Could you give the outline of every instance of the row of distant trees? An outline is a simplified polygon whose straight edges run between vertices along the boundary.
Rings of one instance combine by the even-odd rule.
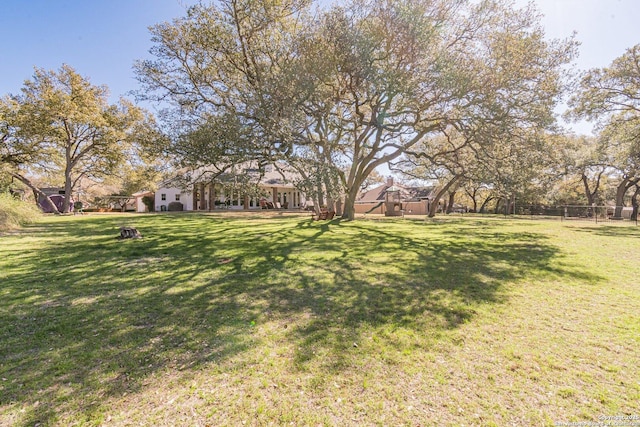
[[[493,171],[485,166],[470,146],[465,147],[464,140],[458,134],[454,138],[441,136],[421,148],[418,153],[407,153],[395,167],[397,171],[410,178],[423,178],[427,176],[440,183],[438,197],[449,197],[451,203],[456,195],[477,210],[485,210],[488,203],[493,202],[503,211],[509,211],[516,198],[523,204],[547,204],[600,205],[613,203],[616,207],[614,215],[620,217],[622,207],[630,203],[634,207],[633,216],[637,215],[640,192],[640,68],[640,44],[630,48],[606,68],[588,70],[570,87],[575,89],[568,101],[569,107],[565,114],[566,119],[587,119],[595,125],[596,136],[584,136],[567,133],[554,126],[542,133],[536,142],[527,144],[524,151],[515,150],[499,158],[499,167]],[[512,149],[507,145],[502,148]]]
[[[249,161],[257,165],[283,161],[302,176],[298,184],[317,205],[328,205],[353,220],[355,199],[379,166],[387,164],[407,178],[438,183],[438,198],[464,193],[477,205],[493,199],[536,201],[546,197],[575,197],[589,204],[605,200],[606,188],[615,187],[616,205],[637,201],[639,180],[639,46],[631,48],[607,68],[591,70],[576,79],[569,66],[577,53],[576,40],[547,40],[533,6],[518,10],[507,0],[474,1],[462,0],[356,0],[319,10],[312,0],[225,0],[191,7],[186,16],[152,27],[153,59],[134,64],[141,86],[137,99],[163,104],[159,126],[150,114],[125,100],[109,106],[106,88],[93,86],[67,65],[56,71],[38,70],[19,95],[4,96],[0,105],[1,146],[0,158],[5,176],[11,176],[38,192],[28,173],[51,173],[63,178],[68,195],[83,176],[102,181],[114,176],[139,184],[158,172],[163,155],[196,179],[220,180],[238,163]],[[598,136],[591,138],[568,135],[559,128],[554,110],[570,88],[569,119],[589,119],[598,125]],[[576,191],[575,182],[581,185],[583,197]]]

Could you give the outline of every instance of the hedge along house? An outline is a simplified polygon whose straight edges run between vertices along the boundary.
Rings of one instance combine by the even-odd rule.
[[[279,209],[296,209],[303,208],[306,204],[306,198],[304,194],[295,184],[299,177],[294,173],[288,170],[285,165],[267,165],[260,169],[247,164],[233,166],[232,170],[217,174],[214,179],[210,173],[199,171],[189,174],[178,176],[170,180],[163,182],[155,193],[155,211],[181,210],[188,211],[212,211],[216,209],[223,209],[244,210],[274,208]]]

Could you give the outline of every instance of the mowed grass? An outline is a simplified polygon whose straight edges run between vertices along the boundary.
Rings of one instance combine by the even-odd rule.
[[[552,425],[559,422],[598,421],[607,416],[640,416],[640,228],[560,222],[451,219],[437,221],[375,220],[311,222],[308,216],[166,215],[139,215],[49,217],[17,234],[0,236],[0,425],[183,425],[187,426],[250,425],[480,425]],[[116,239],[121,225],[137,226],[145,238],[122,241]]]

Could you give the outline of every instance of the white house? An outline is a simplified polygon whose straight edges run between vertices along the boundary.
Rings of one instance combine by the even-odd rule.
[[[306,198],[303,192],[294,185],[297,177],[295,173],[289,170],[283,165],[278,165],[278,169],[272,165],[266,165],[257,185],[258,189],[258,194],[249,195],[244,193],[240,185],[235,188],[229,182],[225,185],[218,183],[213,183],[198,178],[191,180],[180,177],[163,182],[155,193],[155,211],[167,211],[171,209],[189,211],[211,211],[215,209],[232,209],[239,210],[279,208],[288,209],[303,208],[306,204]],[[234,173],[241,177],[251,173],[256,173],[256,170],[246,165],[236,166]],[[179,202],[174,204],[169,206],[173,202]]]

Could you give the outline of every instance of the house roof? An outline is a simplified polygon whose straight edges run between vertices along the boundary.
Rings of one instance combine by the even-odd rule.
[[[251,162],[238,164],[222,174],[225,175],[250,176],[255,173],[256,178],[261,174],[258,184],[265,187],[296,188],[294,184],[300,177],[296,172],[292,170],[285,163],[279,163],[277,165],[267,165],[260,171],[256,165]],[[213,171],[209,170],[205,167],[201,167],[196,170],[183,169],[175,176],[162,182],[159,187],[161,188],[182,187],[188,187],[198,182],[210,182],[211,177],[217,174]]]
[[[295,188],[294,182],[300,178],[298,174],[290,169],[286,164],[280,164],[276,165],[270,165],[265,168],[264,174],[258,184],[265,186],[275,186],[287,188]]]
[[[153,191],[145,190],[131,194],[133,195],[130,196],[137,197],[143,197],[149,195],[153,195],[154,193]]]
[[[372,189],[362,194],[357,201],[360,202],[376,202],[385,201],[387,191],[398,191],[400,195],[400,199],[404,201],[411,201],[429,199],[433,194],[436,187],[412,187],[399,184],[394,184],[393,180],[389,179],[386,183]]]
[[[360,202],[370,202],[383,201],[385,198],[386,191],[390,186],[384,184],[370,190],[366,192],[361,194],[360,198],[357,200]]]

